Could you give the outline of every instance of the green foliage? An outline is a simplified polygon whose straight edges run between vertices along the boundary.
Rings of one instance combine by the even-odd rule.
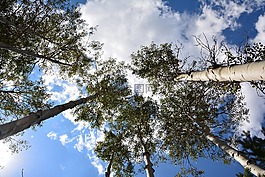
[[[193,162],[200,158],[210,158],[214,160],[222,160],[226,163],[229,163],[231,159],[214,144],[207,139],[205,135],[206,130],[210,129],[213,134],[219,137],[230,137],[240,120],[244,119],[248,116],[248,111],[245,107],[242,96],[240,92],[240,87],[239,83],[223,82],[180,82],[173,79],[183,71],[187,72],[198,69],[195,62],[188,66],[185,59],[180,61],[179,54],[181,48],[173,49],[172,45],[166,44],[157,45],[152,43],[149,47],[143,47],[137,52],[132,54],[132,62],[134,66],[132,66],[134,73],[141,77],[148,79],[149,83],[154,87],[154,92],[159,94],[160,99],[160,112],[158,116],[160,124],[159,131],[159,136],[162,137],[162,145],[161,149],[169,153],[169,158],[173,163],[185,166],[179,175],[188,175],[188,173],[200,176],[202,172],[195,167]],[[210,52],[205,59],[212,64],[217,64],[217,57],[220,53],[221,48],[215,42],[215,46],[211,47],[208,42],[205,46],[199,39],[200,45]]]
[[[48,101],[49,96],[46,92],[45,88],[43,85],[42,81],[36,81],[34,82],[29,80],[23,79],[24,80],[19,80],[16,82],[11,82],[4,84],[0,84],[0,98],[1,102],[0,109],[1,123],[8,121],[9,121],[15,118],[17,119],[23,116],[27,115],[31,112],[34,112],[40,109],[46,109],[50,107],[52,105]]]
[[[181,49],[177,46],[172,44],[168,44],[168,43],[158,45],[154,43],[153,43],[149,46],[143,46],[136,52],[131,55],[133,67],[132,67],[134,74],[135,74],[143,78],[147,78],[150,83],[154,86],[155,90],[161,86],[161,83],[168,86],[168,87],[172,86],[172,82],[173,82],[175,77],[179,74],[181,69],[181,64],[185,61],[181,61],[178,56]]]
[[[173,91],[164,98],[160,100],[161,104],[160,118],[162,123],[161,128],[160,137],[163,137],[163,149],[169,151],[169,155],[174,164],[186,164],[193,166],[191,160],[195,161],[199,158],[212,158],[213,160],[225,157],[225,154],[218,149],[214,144],[208,141],[204,133],[204,127],[215,128],[217,134],[221,135],[228,132],[230,130],[228,126],[226,126],[228,120],[217,119],[218,116],[222,116],[225,118],[229,113],[225,105],[219,107],[220,100],[217,98],[218,92],[211,92],[209,88],[209,83],[201,83],[179,83]],[[215,97],[216,95],[216,99],[212,99]],[[227,104],[231,104],[228,101]]]
[[[110,171],[114,173],[116,177],[130,177],[134,176],[134,165],[130,150],[128,146],[124,141],[123,134],[118,133],[114,134],[113,132],[109,131],[105,131],[105,137],[104,141],[101,141],[96,144],[95,152],[99,158],[109,163],[110,169]]]
[[[54,64],[58,64],[62,73],[71,76],[77,73],[80,74],[86,74],[87,70],[90,65],[91,57],[86,56],[86,52],[91,52],[91,49],[100,50],[101,46],[96,42],[89,43],[85,41],[88,36],[93,33],[94,28],[87,29],[85,22],[80,18],[81,14],[76,6],[70,6],[70,1],[66,0],[47,0],[49,1],[38,0],[34,1],[26,0],[21,1],[15,0],[9,5],[6,4],[10,1],[2,1],[3,7],[0,12],[0,21],[1,25],[0,30],[0,45],[2,57],[1,62],[4,62],[6,70],[12,69],[12,65],[16,65],[22,69],[36,64],[43,69],[48,69]],[[27,73],[30,73],[33,69],[23,70]],[[100,53],[94,52],[95,56]]]
[[[253,161],[262,168],[264,169],[265,167],[265,140],[256,136],[251,136],[249,131],[247,132],[243,132],[241,139],[240,139],[237,141],[241,147],[242,148],[242,152],[246,155]],[[265,136],[265,129],[263,126],[262,131],[263,136]]]
[[[156,153],[158,145],[160,141],[155,136],[155,130],[159,127],[156,127],[157,123],[156,124],[157,114],[158,110],[157,103],[150,98],[145,99],[141,96],[137,95],[132,96],[128,97],[124,101],[119,110],[112,120],[108,122],[109,131],[104,133],[106,136],[104,142],[99,142],[95,150],[98,156],[103,160],[107,161],[111,166],[111,171],[115,173],[115,176],[132,176],[135,172],[133,167],[138,164],[143,162],[143,154],[148,153],[152,156]]]
[[[250,170],[247,168],[244,169],[244,174],[240,173],[236,174],[236,177],[255,177],[255,175],[251,174]]]
[[[87,79],[82,81],[87,83],[86,89],[90,96],[94,94],[98,96],[94,99],[89,101],[84,105],[78,107],[75,112],[77,115],[77,120],[84,120],[90,122],[92,127],[100,127],[106,120],[111,121],[115,116],[124,103],[127,96],[131,94],[131,91],[127,82],[126,73],[124,63],[118,63],[113,59],[111,59],[106,61],[98,63],[97,69],[94,73],[87,76]]]

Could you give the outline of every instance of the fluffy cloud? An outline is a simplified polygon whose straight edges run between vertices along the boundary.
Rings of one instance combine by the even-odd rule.
[[[51,138],[49,139],[56,140],[57,138],[57,133],[53,132],[49,132],[47,135],[47,137]]]
[[[260,42],[264,44],[265,44],[265,14],[260,16],[259,16],[258,20],[255,26],[256,29],[258,33],[256,37],[254,38],[253,42]]]
[[[251,135],[261,136],[261,132],[260,132],[262,128],[260,124],[264,122],[264,118],[265,112],[264,113],[265,107],[265,101],[263,97],[261,97],[258,95],[256,90],[251,87],[248,83],[242,83],[242,91],[245,96],[245,98],[244,98],[247,104],[248,105],[246,105],[249,110],[249,115],[250,113],[249,120],[247,121],[242,122],[240,127],[239,128],[240,131],[250,131],[251,133]]]
[[[187,19],[186,15],[179,16],[181,14],[172,12],[159,0],[147,0],[143,1],[133,0],[128,1],[118,0],[113,1],[88,1],[86,5],[82,6],[83,18],[91,25],[99,25],[97,32],[92,38],[100,41],[104,43],[104,55],[106,58],[111,57],[117,58],[120,60],[129,60],[129,56],[132,52],[137,50],[142,45],[148,45],[152,41],[159,42],[175,42],[181,38],[182,31],[184,31],[188,21],[182,19]],[[164,14],[161,14],[163,10]]]

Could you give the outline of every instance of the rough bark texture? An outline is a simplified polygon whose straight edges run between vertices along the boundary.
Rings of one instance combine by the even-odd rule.
[[[209,129],[208,129],[204,132],[206,135],[207,139],[214,143],[215,144],[220,148],[227,153],[232,157],[245,168],[247,168],[251,171],[250,172],[257,176],[265,176],[265,170],[263,169],[262,169],[256,165],[247,157],[243,154],[239,152],[235,149],[230,146],[225,142],[221,140],[217,137],[212,134],[211,134]]]
[[[211,80],[216,81],[250,81],[265,80],[265,61],[257,61],[259,62],[255,62],[239,65],[230,66],[226,67],[220,67],[213,69],[208,69],[204,71],[194,72],[189,73],[191,74],[181,74],[175,78],[177,79],[175,80],[179,80],[200,81],[207,81]]]
[[[13,135],[26,129],[31,127],[32,126],[40,123],[45,120],[55,116],[68,109],[71,109],[78,105],[85,103],[89,100],[95,98],[96,96],[97,95],[93,95],[91,96],[74,101],[71,101],[65,104],[60,105],[56,106],[53,108],[45,110],[40,110],[34,113],[32,113],[25,117],[21,119],[16,120],[5,124],[0,125],[0,140]]]

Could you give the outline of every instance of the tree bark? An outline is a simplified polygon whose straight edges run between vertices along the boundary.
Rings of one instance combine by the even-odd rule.
[[[24,130],[29,128],[34,125],[38,124],[45,120],[53,117],[57,115],[66,110],[71,109],[78,105],[85,103],[89,100],[93,99],[97,96],[95,95],[91,95],[91,96],[74,101],[71,101],[67,103],[60,105],[58,105],[53,108],[45,110],[40,110],[34,113],[31,113],[27,116],[23,118],[4,124],[0,125],[0,140],[13,135]]]
[[[109,162],[109,163],[106,170],[105,175],[105,177],[110,177],[112,164],[113,162],[114,152],[112,152]]]
[[[223,141],[216,136],[211,133],[210,132],[209,128],[206,128],[204,132],[206,136],[206,138],[212,142],[228,154],[232,157],[245,168],[247,168],[251,171],[250,172],[257,176],[265,176],[265,170],[263,169],[262,169],[255,164],[247,157],[243,154],[238,151],[230,146],[224,141]]]
[[[140,138],[139,136],[139,138],[144,151],[143,155],[145,164],[145,168],[147,176],[148,177],[154,177],[154,173],[155,171],[152,167],[153,165],[150,159],[150,153],[149,153],[145,143],[144,144],[143,139],[139,129],[138,128]]]
[[[184,80],[191,81],[207,81],[211,80],[216,81],[252,81],[265,80],[265,61],[256,61],[258,62],[253,62],[245,64],[223,67],[216,67],[218,68],[203,70],[205,71],[192,72],[188,74],[181,74],[175,78],[178,81]]]
[[[146,164],[145,168],[147,175],[147,177],[154,177],[154,171],[155,171],[152,167],[153,165],[150,159],[150,155],[148,151],[145,151],[143,154],[144,158],[145,166]]]

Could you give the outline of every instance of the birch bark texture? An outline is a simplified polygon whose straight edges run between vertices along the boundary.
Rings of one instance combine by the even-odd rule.
[[[64,104],[58,105],[50,109],[44,110],[40,110],[34,113],[32,113],[25,117],[5,124],[0,125],[0,140],[13,135],[31,127],[31,126],[36,125],[47,119],[51,118],[61,113],[66,110],[71,109],[78,105],[85,103],[89,100],[93,99],[97,96],[95,95],[91,95],[91,96],[74,101],[70,101],[70,102]]]
[[[186,80],[189,81],[207,81],[211,80],[216,81],[252,81],[265,80],[265,61],[256,61],[258,62],[254,62],[238,65],[236,65],[224,67],[216,67],[218,68],[203,70],[205,71],[192,72],[188,74],[181,74],[175,78],[178,81]]]

